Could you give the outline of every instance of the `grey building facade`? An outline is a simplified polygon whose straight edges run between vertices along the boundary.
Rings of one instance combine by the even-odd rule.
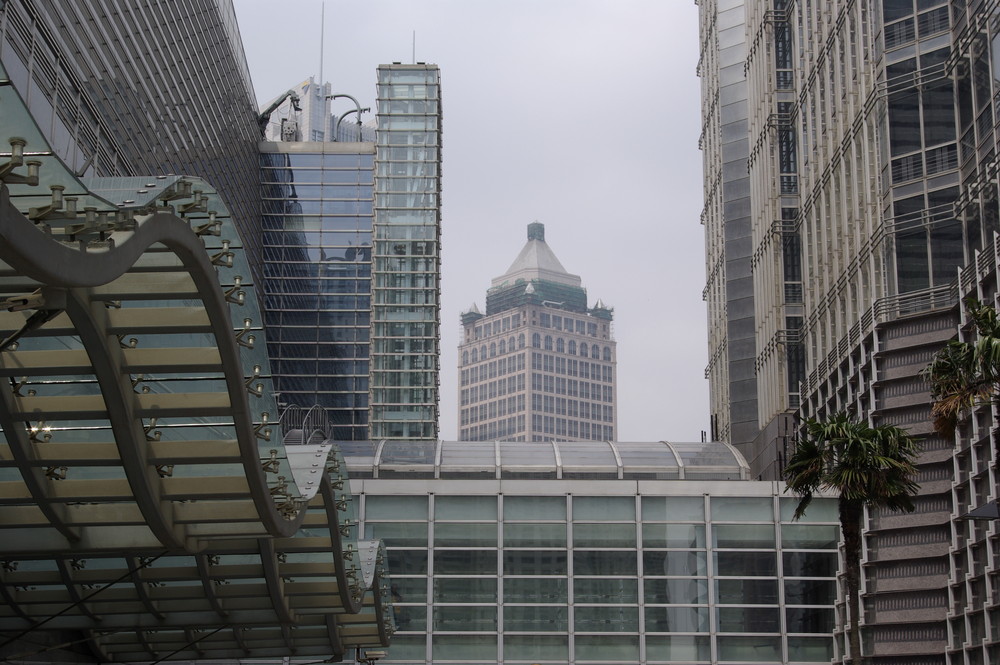
[[[998,220],[995,167],[996,5],[990,2],[944,0],[811,3],[719,0],[701,3],[703,106],[705,115],[706,225],[719,211],[716,182],[749,176],[755,379],[742,394],[757,399],[757,436],[732,438],[748,456],[754,477],[779,478],[798,421],[846,410],[873,423],[900,424],[922,440],[917,510],[911,515],[871,514],[866,539],[865,650],[878,664],[927,664],[996,662],[996,556],[986,553],[995,525],[956,519],[996,497],[996,483],[988,468],[994,455],[979,448],[985,431],[971,423],[954,438],[935,433],[930,423],[928,386],[920,374],[936,350],[956,334],[960,297],[971,293],[995,303],[993,249]],[[731,390],[736,383],[711,368],[713,416],[745,400]],[[727,86],[747,99],[746,120],[727,135],[725,121],[739,116],[724,113]],[[729,282],[714,279],[713,243],[728,241],[726,216],[709,231],[709,285]],[[708,289],[709,317],[738,315],[722,305],[734,299],[727,290]],[[723,54],[740,42],[746,46],[737,71],[735,55],[722,65]],[[732,339],[709,341],[712,349],[732,349]],[[838,639],[838,659],[846,643]]]
[[[568,273],[545,241],[544,225],[536,222],[528,225],[527,242],[506,272],[493,280],[487,295],[485,316],[475,307],[462,315],[463,340],[459,347],[459,431],[463,440],[482,441],[498,439],[522,441],[616,440],[616,348],[612,326],[613,310],[599,300],[590,308],[579,276]]]

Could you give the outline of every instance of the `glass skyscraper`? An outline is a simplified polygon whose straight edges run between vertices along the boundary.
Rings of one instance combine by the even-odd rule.
[[[280,402],[307,407],[318,405],[326,410],[331,435],[338,440],[377,438],[435,439],[437,435],[439,302],[440,168],[440,108],[439,75],[435,65],[382,65],[378,71],[378,129],[341,125],[334,141],[278,141],[261,143],[261,178],[264,201],[265,286],[270,355]],[[289,101],[277,109],[283,127],[293,126],[305,136],[333,134],[329,110],[330,85],[317,86],[310,80],[295,88],[310,111],[297,119]]]
[[[261,154],[263,206],[265,296],[268,349],[280,402],[306,408],[317,404],[326,410],[331,437],[338,440],[358,440],[368,438],[369,343],[374,147],[372,143],[307,142],[284,143],[270,142],[262,144]]]
[[[437,439],[439,403],[440,273],[441,113],[440,74],[436,65],[382,65],[378,71],[378,125],[376,141],[376,176],[370,357],[370,439]]]

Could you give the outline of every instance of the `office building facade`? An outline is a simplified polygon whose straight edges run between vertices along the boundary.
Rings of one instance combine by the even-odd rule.
[[[616,663],[830,663],[839,528],[835,500],[818,497],[805,521],[790,520],[797,500],[782,493],[781,483],[746,481],[747,466],[731,447],[721,443],[489,442],[353,442],[343,449],[359,516],[366,534],[385,538],[398,629],[385,663]]]
[[[935,433],[930,423],[928,386],[920,375],[937,349],[956,334],[960,296],[975,294],[994,303],[994,240],[998,222],[994,123],[996,3],[944,0],[812,3],[719,0],[701,3],[702,62],[709,281],[709,316],[734,326],[741,312],[725,307],[740,295],[713,271],[734,268],[733,280],[746,274],[730,260],[749,255],[753,305],[755,379],[734,392],[737,381],[713,368],[733,365],[734,337],[710,340],[713,417],[722,419],[751,397],[757,402],[756,435],[736,435],[736,416],[729,418],[730,439],[745,452],[755,477],[779,478],[798,420],[846,411],[877,424],[897,424],[919,438],[923,448],[918,477],[921,487],[914,514],[871,513],[866,539],[864,628],[866,655],[885,665],[995,662],[997,658],[995,600],[996,561],[985,554],[996,526],[954,519],[996,497],[982,438],[969,440],[972,424],[954,439]],[[725,184],[738,182],[748,197],[751,238],[732,258],[719,252],[730,247]]]
[[[292,89],[298,100],[287,99],[271,111],[267,135],[289,139],[261,142],[261,179],[264,201],[265,287],[269,346],[280,402],[306,407],[318,405],[327,410],[331,434],[340,441],[374,438],[436,439],[437,433],[438,381],[440,186],[440,108],[439,75],[435,65],[393,65],[378,68],[378,128],[342,121],[350,112],[331,114],[330,99],[348,96],[333,92],[330,84],[318,85],[310,80]],[[317,140],[294,140],[309,135]]]
[[[463,440],[474,441],[499,439],[520,441],[611,440],[616,439],[616,348],[612,327],[613,310],[599,301],[589,309],[580,277],[568,273],[545,242],[544,226],[536,222],[528,226],[528,241],[508,270],[494,280],[488,292],[485,316],[475,307],[462,315],[463,340],[458,349],[460,382],[459,431]]]

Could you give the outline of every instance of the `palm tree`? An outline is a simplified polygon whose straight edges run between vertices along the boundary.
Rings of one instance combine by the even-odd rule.
[[[967,298],[965,302],[965,309],[976,330],[978,339],[975,343],[953,340],[935,354],[930,364],[923,372],[931,385],[932,409],[935,430],[942,436],[950,436],[954,431],[960,416],[975,406],[997,396],[1000,385],[1000,318],[994,308],[983,304],[974,298]]]
[[[825,421],[809,420],[784,472],[788,490],[798,494],[800,499],[794,515],[795,520],[802,517],[816,492],[830,489],[839,495],[839,517],[844,544],[846,595],[850,615],[849,640],[851,664],[862,665],[859,620],[861,540],[862,521],[865,507],[913,511],[911,498],[917,491],[915,460],[920,451],[913,438],[900,428],[888,425],[873,427],[864,422],[853,422],[846,413],[840,413]]]

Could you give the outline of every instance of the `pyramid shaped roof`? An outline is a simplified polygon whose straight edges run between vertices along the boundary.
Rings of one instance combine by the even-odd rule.
[[[527,242],[511,265],[504,274],[492,280],[491,286],[495,288],[506,284],[511,285],[520,280],[528,281],[543,280],[578,287],[583,283],[579,276],[568,273],[545,241],[543,224],[535,222],[528,225]]]

